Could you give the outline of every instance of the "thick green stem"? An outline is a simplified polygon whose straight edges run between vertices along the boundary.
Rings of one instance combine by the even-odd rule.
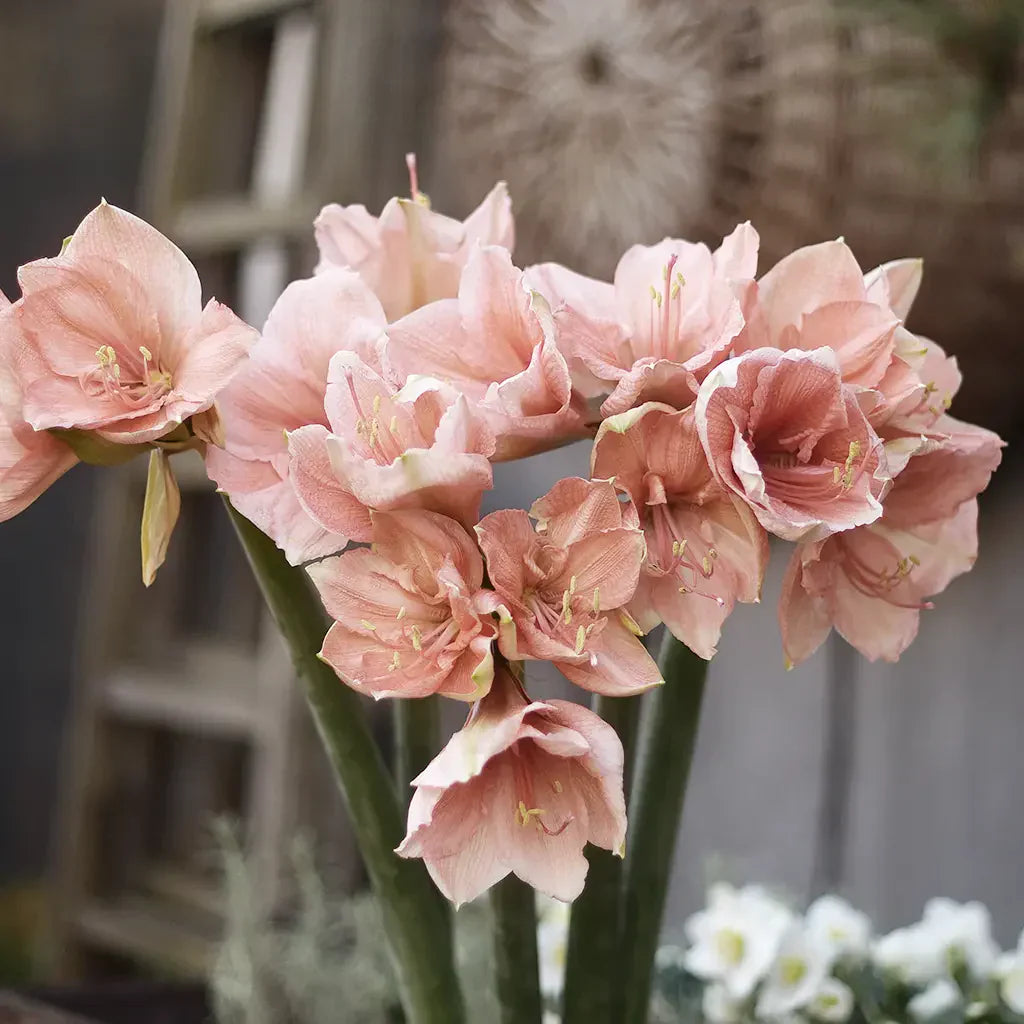
[[[566,965],[562,1016],[563,1024],[591,1024],[598,1021],[610,1021],[619,981],[619,934],[623,859],[614,853],[589,845],[586,852],[589,866],[585,890],[572,906]],[[640,708],[640,697],[612,698],[595,696],[592,705],[594,711],[615,728],[623,744],[627,771],[631,763]]]
[[[317,658],[326,628],[326,618],[303,570],[289,565],[281,551],[260,531],[226,503],[234,525],[265,598],[288,647],[349,810],[349,815],[380,907],[408,1024],[463,1024],[465,1015],[453,958],[450,918],[420,861],[399,859],[393,851],[404,835],[403,815],[390,774],[368,727],[361,698],[338,680],[334,672]]]
[[[675,847],[699,721],[707,664],[666,631],[659,664],[666,684],[650,693],[642,722],[638,763],[631,796],[620,951],[622,970],[619,989],[622,1008],[616,1024],[646,1024],[653,970]]]
[[[399,795],[403,805],[407,808],[412,795],[411,782],[429,763],[439,751],[440,717],[440,703],[436,696],[423,698],[393,701],[394,747],[395,775]]]
[[[494,925],[495,972],[501,1024],[540,1024],[542,1017],[537,942],[537,922],[534,890],[512,874],[491,888],[491,897]]]

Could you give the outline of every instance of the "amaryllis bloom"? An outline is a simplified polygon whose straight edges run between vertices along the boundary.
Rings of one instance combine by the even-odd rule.
[[[554,323],[547,304],[539,294],[529,291],[506,249],[492,245],[474,250],[459,281],[458,299],[443,299],[423,307],[389,327],[388,356],[396,371],[405,376],[424,374],[449,382],[475,403],[498,437],[495,459],[517,458],[582,435],[583,415],[574,400],[568,366],[556,343]]]
[[[481,495],[493,483],[489,458],[494,452],[494,436],[463,396],[437,381],[419,377],[398,391],[353,352],[341,351],[330,360],[325,402],[328,426],[312,423],[289,433],[290,479],[305,511],[326,531],[360,541],[371,540],[369,509],[426,508],[452,517],[468,527],[476,523]]]
[[[343,206],[336,204],[325,206],[315,221],[315,234],[321,257],[316,272],[345,266],[357,272],[379,298],[390,322],[434,300],[456,296],[461,272],[475,245],[499,245],[511,250],[514,244],[514,227],[510,201],[505,184],[499,182],[463,223],[431,210],[428,198],[417,190],[415,164],[411,162],[412,198],[391,198],[378,218],[370,214],[362,204]]]
[[[623,750],[615,731],[598,716],[576,704],[558,700],[530,703],[505,668],[500,668],[490,694],[474,706],[466,724],[412,784],[417,787],[409,809],[408,835],[396,851],[403,857],[421,857],[440,890],[457,905],[467,903],[511,872],[536,889],[562,901],[572,901],[582,892],[588,866],[582,850],[587,842],[622,855],[626,826],[623,786]]]
[[[653,246],[633,245],[618,263],[613,284],[590,279],[553,263],[530,268],[528,279],[553,305],[562,349],[586,368],[593,383],[584,386],[588,394],[613,391],[600,410],[606,418],[647,401],[660,401],[680,409],[691,402],[706,373],[727,355],[733,342],[745,325],[744,306],[753,287],[759,239],[751,225],[742,223],[713,254],[705,245],[667,238]]]
[[[538,521],[536,530],[523,510],[500,510],[485,517],[475,528],[487,562],[490,581],[501,601],[499,633],[502,653],[511,660],[544,659],[552,661],[572,682],[594,692],[614,696],[638,693],[662,682],[660,672],[639,638],[642,631],[625,607],[634,596],[644,556],[644,537],[631,506],[622,504],[612,482],[566,478],[555,485],[529,512]]]
[[[22,511],[78,460],[71,448],[46,431],[36,431],[24,421],[21,411],[21,389],[12,370],[13,353],[20,340],[14,312],[5,296],[0,291],[0,522],[5,521]]]
[[[889,477],[881,441],[869,424],[853,390],[843,385],[835,353],[831,349],[799,350],[758,349],[722,363],[703,381],[695,408],[695,421],[713,474],[722,485],[745,499],[765,529],[785,539],[814,539],[871,522],[881,516],[881,498]]]
[[[200,281],[193,265],[175,245],[145,222],[104,202],[86,217],[57,258],[37,260],[18,269],[23,298],[16,309],[27,352],[15,360],[22,387],[24,419],[36,430],[55,428],[95,432],[102,439],[119,444],[155,441],[195,414],[208,409],[242,363],[258,334],[215,299],[202,306]]]
[[[919,439],[919,453],[910,457],[885,499],[883,517],[873,524],[796,547],[785,578],[779,612],[786,662],[796,665],[817,649],[833,627],[867,658],[896,661],[918,633],[920,611],[931,607],[930,598],[942,592],[953,578],[971,569],[977,557],[977,494],[984,489],[1001,458],[1002,441],[991,432],[944,417],[938,421],[950,431],[942,441]]]
[[[375,697],[422,697],[435,693],[462,700],[477,700],[489,690],[493,676],[492,641],[496,632],[491,612],[494,595],[482,590],[483,562],[475,542],[457,522],[436,513],[419,510],[371,513],[372,548],[359,548],[314,564],[308,570],[333,620],[320,655],[352,688]]]
[[[906,268],[893,269],[894,286],[891,292],[879,269],[867,281],[851,250],[840,240],[803,247],[785,257],[758,282],[756,303],[747,325],[735,346],[738,352],[767,347],[810,351],[829,346],[836,354],[844,383],[871,389],[882,379],[893,357],[900,318],[886,302],[895,301],[902,309],[913,297],[912,281],[907,281]]]
[[[704,659],[714,655],[723,623],[737,601],[757,602],[768,554],[767,535],[743,499],[715,482],[697,434],[692,407],[680,412],[655,402],[605,420],[597,435],[592,456],[592,476],[612,479],[631,495],[646,537],[646,558],[635,595],[628,609],[646,632],[663,621],[672,634]]]
[[[383,344],[386,321],[379,302],[362,280],[351,271],[333,270],[316,277],[290,284],[275,304],[246,364],[217,399],[224,436],[222,447],[208,446],[206,460],[209,475],[230,496],[233,506],[273,539],[294,565],[341,550],[348,539],[321,526],[302,508],[290,479],[287,432],[310,424],[329,425],[324,406],[330,359],[340,350],[355,352],[369,365],[380,371],[379,346]]]

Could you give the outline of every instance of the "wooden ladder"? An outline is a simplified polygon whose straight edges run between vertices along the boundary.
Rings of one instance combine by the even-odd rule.
[[[55,976],[79,975],[103,953],[191,975],[206,973],[221,927],[220,887],[207,822],[216,812],[242,813],[260,879],[258,896],[272,907],[281,895],[278,882],[287,842],[301,822],[313,823],[321,842],[344,816],[286,657],[199,459],[175,458],[184,506],[168,561],[150,592],[141,587],[137,538],[145,475],[137,465],[104,473],[99,483],[54,861],[54,916],[48,951]],[[343,119],[337,58],[344,53],[342,5],[319,0],[168,0],[143,186],[142,213],[194,258],[205,287],[258,326],[288,280],[309,270],[314,214],[337,186],[341,143],[330,127]]]

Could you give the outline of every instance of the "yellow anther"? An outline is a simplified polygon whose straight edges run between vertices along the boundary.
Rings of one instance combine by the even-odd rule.
[[[558,780],[553,780],[553,786],[554,790],[557,794],[561,794],[563,791],[563,787],[562,783]]]
[[[651,300],[657,302],[658,300],[658,293],[654,286],[650,284],[649,289]]]
[[[567,589],[563,593],[561,614],[566,625],[570,624],[572,620],[571,597],[571,592]]]
[[[361,619],[361,624],[367,631],[375,632],[377,628],[375,624],[365,619]]]
[[[401,660],[399,655],[397,651],[393,653],[391,664],[390,664],[387,671],[391,672],[397,670],[401,665]]]
[[[915,566],[920,566],[921,563],[919,558],[912,554],[909,557],[909,561]]]
[[[712,567],[710,558],[708,556],[704,556],[701,563],[703,571],[705,575],[711,575],[712,571]]]
[[[422,643],[421,632],[418,626],[413,625],[411,629],[411,640],[414,650],[418,652],[422,650]]]
[[[570,596],[574,596],[576,591],[577,583],[577,577],[573,574],[570,579],[569,592]]]
[[[676,273],[675,282],[680,288],[685,287],[686,283],[685,277],[681,272],[677,271]]]
[[[592,606],[593,612],[596,616],[600,611],[600,590],[596,586],[593,592]]]
[[[533,818],[538,818],[546,812],[540,808],[528,808],[523,801],[519,801],[516,811],[515,817],[518,823],[524,827],[528,825]]]
[[[842,474],[842,468],[836,464],[833,469],[832,479],[834,484],[838,485],[840,481]]]
[[[103,345],[95,353],[100,365],[104,367],[116,364],[116,351],[109,345]]]
[[[587,636],[587,631],[585,627],[581,625],[577,629],[575,645],[575,653],[578,655],[582,653],[584,648]]]
[[[719,556],[719,553],[716,548],[713,547],[708,549],[708,555],[712,560],[716,560]]]
[[[671,299],[674,300],[679,297],[680,291],[680,285],[677,281],[672,284],[670,295]]]
[[[396,616],[396,620],[400,621],[401,619],[405,617],[406,613],[406,606],[401,606]]]
[[[146,362],[152,361],[153,357],[151,351],[145,346],[140,346],[139,351],[143,358]]]
[[[382,401],[381,395],[377,394],[378,395],[374,395],[372,402],[372,409],[375,416],[379,414],[381,409]]]
[[[655,292],[655,303],[659,310],[661,309],[663,298],[662,294],[659,292]]]
[[[361,436],[365,433],[366,429],[366,425],[365,420],[359,418],[356,422],[356,427],[355,427],[357,435]]]
[[[393,434],[397,429],[397,415],[393,415],[389,422],[389,429]]]

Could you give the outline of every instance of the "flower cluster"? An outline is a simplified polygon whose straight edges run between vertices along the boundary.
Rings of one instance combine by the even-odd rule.
[[[980,902],[959,903],[941,897],[928,901],[920,922],[877,937],[868,917],[835,895],[820,896],[801,916],[761,886],[732,887],[721,883],[710,888],[707,906],[685,922],[686,947],[663,947],[659,952],[659,1000],[671,1003],[685,1002],[695,980],[700,1017],[714,1024],[738,1024],[742,1021],[816,1021],[822,1024],[840,1024],[851,1019],[920,1022],[966,1020],[1012,1021],[1024,1014],[1024,932],[1015,950],[1002,952],[993,937],[989,912]]]
[[[5,518],[21,510],[78,458],[105,464],[151,450],[150,486],[143,522],[144,575],[150,580],[165,552],[178,504],[168,455],[187,446],[203,450],[209,474],[234,505],[311,576],[333,621],[321,654],[346,684],[375,698],[416,699],[438,694],[470,704],[466,725],[417,779],[402,856],[422,858],[442,891],[459,904],[511,872],[558,899],[572,900],[584,886],[586,842],[621,853],[625,836],[622,745],[603,719],[573,702],[531,700],[524,689],[521,662],[547,659],[578,687],[609,697],[637,694],[663,681],[641,637],[659,623],[704,659],[715,654],[724,621],[737,602],[758,601],[772,535],[795,543],[779,609],[785,658],[793,665],[815,651],[833,627],[868,657],[896,659],[916,634],[920,610],[975,558],[977,498],[1000,459],[1000,438],[947,414],[960,377],[953,359],[903,325],[922,274],[917,261],[901,261],[864,273],[841,240],[799,249],[759,278],[755,229],[740,224],[716,249],[676,238],[628,249],[609,283],[555,265],[515,266],[510,200],[500,184],[464,222],[434,212],[413,178],[410,198],[391,200],[378,218],[361,206],[326,207],[314,225],[321,258],[313,277],[288,285],[258,335],[216,301],[202,307],[197,273],[181,252],[147,224],[104,203],[86,218],[58,256],[21,267],[22,298],[0,312],[0,512]],[[593,438],[591,477],[561,480],[529,509],[478,514],[494,464],[587,437]]]

